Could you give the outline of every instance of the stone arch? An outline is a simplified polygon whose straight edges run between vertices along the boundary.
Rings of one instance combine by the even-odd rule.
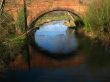
[[[43,11],[39,12],[39,14],[38,14],[33,18],[29,24],[29,28],[35,27],[34,26],[35,24],[37,20],[38,20],[43,16],[46,14],[47,14],[54,11],[66,11],[71,13],[76,16],[80,19],[82,20],[82,17],[80,13],[70,8],[62,8],[56,7],[58,8],[54,8]]]

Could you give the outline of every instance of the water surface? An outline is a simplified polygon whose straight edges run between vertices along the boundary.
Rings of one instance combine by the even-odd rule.
[[[52,58],[44,56],[45,53],[40,54],[42,53],[37,52],[37,50],[31,49],[33,51],[29,54],[31,55],[31,59],[30,64],[31,62],[31,66],[30,70],[27,70],[28,68],[27,62],[23,60],[23,55],[18,55],[12,63],[12,69],[2,73],[0,71],[0,82],[43,82],[110,82],[110,55],[103,46],[102,47],[100,43],[93,43],[93,40],[92,40],[85,36],[80,37],[75,35],[74,32],[74,30],[70,29],[68,29],[68,27],[64,25],[63,24],[64,21],[56,21],[48,23],[47,23],[40,27],[40,29],[35,31],[34,35],[36,44],[44,50],[48,51],[52,53],[56,53],[59,54],[59,53],[63,54],[72,52],[74,55],[74,50],[78,50],[78,53],[75,53],[77,55],[66,58],[68,59],[59,60]],[[24,65],[27,65],[26,69],[21,69],[26,66]],[[79,46],[81,48],[76,48]]]
[[[42,48],[42,49],[47,51],[51,53],[62,54],[66,54],[70,53],[75,50],[76,50],[77,46],[78,45],[77,40],[75,36],[74,31],[73,29],[69,29],[65,24],[64,26],[64,21],[54,21],[54,22],[43,24],[45,25],[41,26],[39,30],[36,30],[35,35],[35,41],[37,45],[38,43],[38,46]]]

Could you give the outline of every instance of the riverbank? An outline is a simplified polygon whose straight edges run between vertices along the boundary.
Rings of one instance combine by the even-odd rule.
[[[110,54],[109,56],[110,52],[110,47],[105,44],[107,43],[105,43],[99,39],[98,38],[94,38],[94,39],[89,36],[86,36],[83,32],[83,34],[76,35],[79,37],[83,37],[78,39],[79,43],[81,43],[79,49],[80,50],[84,52],[85,54],[86,59],[86,63],[93,72],[94,72],[94,74],[97,69],[108,68],[110,67],[110,59],[109,61],[110,57]]]
[[[98,31],[94,32],[86,32],[85,30],[84,35],[89,38],[95,42],[101,43],[99,44],[102,45],[110,54],[110,38],[109,34],[104,33],[100,33],[100,34],[96,32]]]
[[[66,11],[55,11],[57,12],[54,11],[45,15],[40,18],[38,18],[40,19],[36,21],[35,27],[38,27],[46,23],[52,22],[53,21],[66,20],[71,20],[71,18],[67,13]]]

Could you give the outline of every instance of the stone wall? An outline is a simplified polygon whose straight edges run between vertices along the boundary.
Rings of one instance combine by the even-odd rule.
[[[32,2],[27,4],[28,14],[28,24],[32,19],[36,18],[36,16],[40,14],[42,12],[46,10],[49,10],[57,7],[58,9],[58,7],[61,8],[71,9],[75,11],[81,13],[79,14],[84,14],[86,10],[86,5],[81,4],[80,5],[79,0],[32,0]],[[16,20],[18,12],[19,12],[21,6],[22,8],[23,6],[23,0],[13,0],[15,1],[11,0],[11,5],[8,5],[6,8],[7,11],[12,15],[15,20]]]

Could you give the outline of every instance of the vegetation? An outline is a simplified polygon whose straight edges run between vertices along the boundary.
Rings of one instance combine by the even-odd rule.
[[[16,27],[15,22],[11,15],[6,12],[3,12],[2,16],[1,14],[0,17],[0,69],[1,71],[3,67],[4,70],[5,66],[7,66],[8,65],[10,61],[12,61],[19,52],[21,52],[21,49],[24,44],[24,42],[25,36],[23,35],[20,36],[16,35]]]
[[[87,38],[86,43],[82,40],[81,41],[83,42],[83,46],[84,52],[85,50],[88,54],[88,58],[89,57],[88,63],[92,63],[91,64],[95,66],[93,67],[98,67],[99,65],[102,66],[106,65],[110,65],[110,60],[109,62],[110,55],[109,57],[110,51],[110,15],[109,17],[110,13],[110,4],[109,6],[110,0],[92,0],[92,2],[88,5],[89,7],[86,14],[84,18],[85,26],[84,31],[85,29],[85,34],[90,38]]]
[[[6,69],[9,68],[5,66],[7,66],[11,63],[10,62],[14,60],[17,55],[22,54],[27,62],[27,52],[25,36],[26,34],[24,30],[24,9],[23,7],[19,8],[17,20],[15,21],[11,15],[6,11],[5,11],[3,7],[2,8],[1,7],[2,11],[0,11],[0,15],[1,13],[0,18],[0,70],[1,72],[3,68],[3,71],[6,67]],[[28,4],[31,3],[32,0],[28,0]],[[14,3],[15,5],[16,0]],[[5,7],[7,7],[6,5]]]
[[[4,12],[0,17],[0,62],[5,63],[3,62],[8,63],[6,62],[8,57],[9,57],[9,50],[7,50],[8,48],[5,44],[5,42],[9,36],[10,37],[13,36],[15,33],[15,27],[13,23],[14,20],[13,19],[8,13]],[[6,59],[6,57],[7,57],[7,58]]]
[[[17,19],[16,24],[18,28],[18,30],[19,28],[21,32],[24,32],[24,8],[22,7],[19,12],[18,15]]]
[[[97,32],[97,36],[100,36],[101,34],[101,36],[105,34],[106,34],[110,35],[110,15],[109,17],[110,13],[110,4],[109,6],[110,0],[93,0],[92,4],[91,2],[88,9],[88,11],[84,20],[85,20],[85,26],[86,24],[85,30],[88,31],[92,32],[96,34]]]
[[[40,19],[36,21],[36,25],[35,26],[37,27],[45,23],[53,21],[62,20],[72,20],[70,16],[67,14],[69,12],[65,11],[55,11],[48,13],[43,16],[40,18],[38,18]],[[75,19],[76,19],[76,18],[75,17]]]
[[[0,39],[2,39],[8,36],[10,36],[10,33],[11,35],[15,33],[15,29],[13,17],[12,19],[11,15],[7,14],[9,13],[4,12],[2,15],[1,17],[0,15],[0,32],[1,34]]]

